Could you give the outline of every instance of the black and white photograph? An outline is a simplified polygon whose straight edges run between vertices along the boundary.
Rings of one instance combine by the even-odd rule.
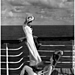
[[[0,75],[75,75],[75,54],[74,35],[74,0],[1,0],[1,39],[0,58],[0,65],[1,63],[0,70],[1,74]]]

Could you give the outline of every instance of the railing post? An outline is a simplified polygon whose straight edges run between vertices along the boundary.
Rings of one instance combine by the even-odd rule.
[[[6,43],[6,69],[7,75],[9,75],[9,69],[8,58],[8,43]]]
[[[72,43],[73,47],[73,53],[72,51],[73,55],[72,53],[73,59],[72,57],[73,62],[72,60],[73,64],[72,63],[73,67],[74,75],[75,75],[75,40],[73,40],[73,45]]]

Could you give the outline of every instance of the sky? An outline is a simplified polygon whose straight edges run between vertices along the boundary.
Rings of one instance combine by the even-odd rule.
[[[33,15],[35,17],[35,21],[31,24],[33,25],[37,25],[35,24],[42,25],[47,25],[45,24],[50,25],[73,25],[74,21],[74,15],[73,10],[74,12],[73,4],[73,0],[70,1],[72,2],[69,2],[61,0],[62,1],[58,0],[2,0],[1,7],[2,5],[1,10],[2,8],[1,15],[2,16],[1,19],[2,25],[22,25],[24,21],[26,16],[28,13]]]

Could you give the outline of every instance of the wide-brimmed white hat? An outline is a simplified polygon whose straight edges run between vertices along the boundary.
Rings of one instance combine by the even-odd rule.
[[[33,15],[31,14],[27,14],[27,21],[33,21],[35,19]]]
[[[27,19],[27,21],[33,21],[34,19],[34,17],[32,16],[28,16]]]

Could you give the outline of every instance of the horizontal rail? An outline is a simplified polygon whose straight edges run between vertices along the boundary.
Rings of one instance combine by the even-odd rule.
[[[17,68],[8,68],[8,70],[17,70],[21,69],[21,67],[25,64],[23,63]],[[0,68],[2,70],[6,70],[6,68]]]
[[[52,46],[50,47],[54,46],[52,47],[57,46],[73,46],[71,45],[45,45],[41,44],[40,46]]]
[[[8,57],[19,57],[17,56],[22,55],[22,53],[18,55],[8,55]],[[6,57],[6,55],[0,55],[0,57]],[[67,57],[68,58],[73,56],[61,56],[63,57]],[[40,56],[43,57],[51,57],[49,56]],[[26,57],[30,57],[28,56],[23,56]],[[75,56],[74,57],[75,59]]]
[[[47,46],[52,47],[62,47],[69,46],[73,46],[71,45],[46,45],[42,44],[39,46],[49,47]],[[20,48],[9,48],[9,50],[19,50],[23,48],[23,46],[18,47]],[[5,50],[7,49],[2,49],[4,48],[0,49],[1,50]]]
[[[8,62],[8,64],[11,63],[11,64],[17,64],[17,63],[20,63],[23,59],[20,59],[19,61],[16,62]],[[64,64],[64,63],[73,63],[73,62],[64,62],[64,61],[61,62],[61,61],[57,63],[63,63]],[[45,61],[45,63],[50,63],[50,61]],[[6,62],[0,62],[0,63],[6,63]],[[30,61],[27,61],[27,62],[30,62]],[[75,62],[74,63],[75,63]]]
[[[54,41],[67,41],[74,40],[74,37],[37,37],[37,38],[40,42],[41,41],[51,41],[49,40]],[[1,40],[2,45],[4,43],[17,44],[22,42],[19,40]],[[23,40],[26,41],[26,37],[24,37]],[[36,38],[36,37],[33,37],[35,38]]]
[[[39,52],[55,52],[54,50],[38,50]],[[63,50],[63,52],[73,52],[72,50]],[[13,48],[12,50],[14,50]],[[6,50],[6,49],[5,49]],[[75,52],[75,51],[74,52]]]
[[[13,49],[11,49],[9,48],[8,50],[19,50],[23,48],[23,46],[21,46],[21,47]],[[7,49],[0,49],[1,50],[5,50]]]
[[[53,50],[37,50],[40,52],[56,52]],[[72,50],[65,50],[62,52],[72,52]]]
[[[22,51],[20,54],[16,55],[8,55],[8,57],[18,57],[22,55],[23,53]],[[0,55],[0,57],[6,57],[6,55]]]
[[[22,57],[19,61],[15,62],[7,62],[13,64],[20,63],[23,59]],[[5,62],[0,62],[1,63],[7,63]]]
[[[58,63],[63,63],[64,64],[64,63],[73,63],[73,62],[62,62],[60,61]],[[45,61],[45,63],[50,63],[50,61]],[[27,62],[30,62],[30,61],[27,61]],[[75,62],[74,63],[75,63]]]

